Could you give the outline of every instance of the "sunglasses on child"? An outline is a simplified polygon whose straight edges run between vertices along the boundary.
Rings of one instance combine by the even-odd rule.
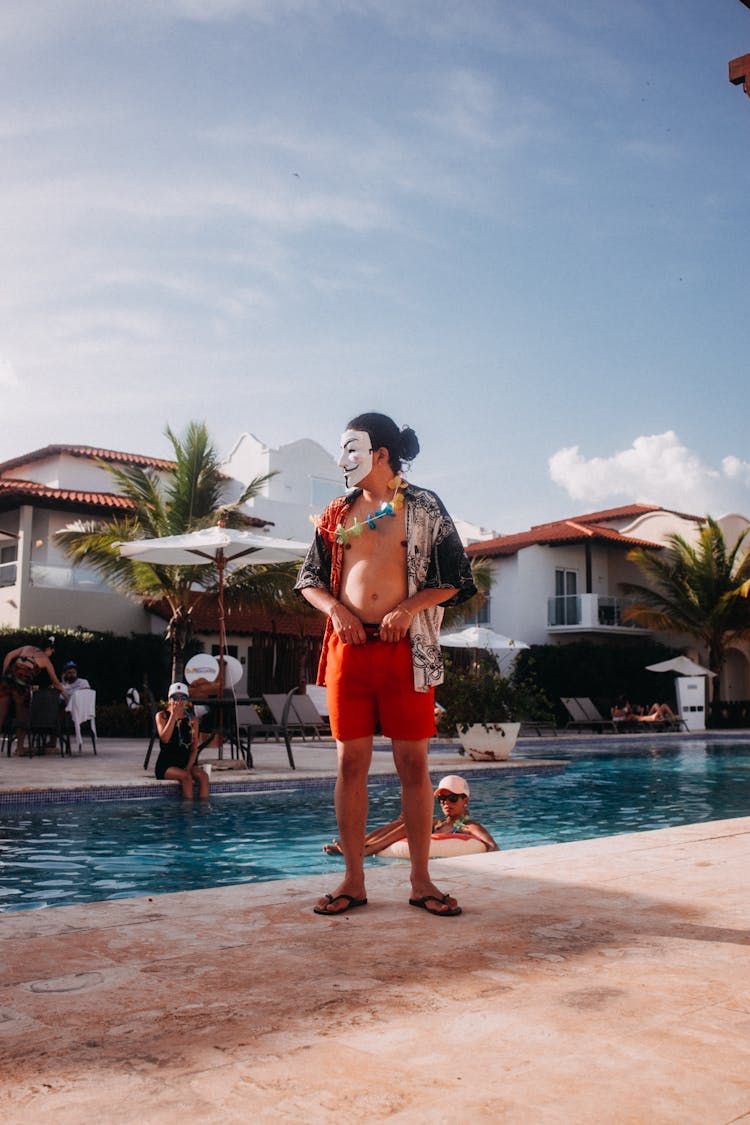
[[[175,694],[170,698],[175,701],[186,701],[190,698],[184,694]]]
[[[440,802],[445,802],[454,803],[459,800],[465,796],[465,794],[445,793],[438,794],[438,798]]]

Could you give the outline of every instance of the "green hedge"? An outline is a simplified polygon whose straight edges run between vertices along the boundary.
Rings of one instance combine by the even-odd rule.
[[[522,678],[528,668],[542,693],[553,703],[558,724],[564,725],[570,718],[560,702],[560,697],[590,697],[604,714],[608,715],[612,703],[623,693],[633,703],[667,702],[675,707],[673,676],[646,671],[646,666],[671,658],[675,651],[653,641],[632,641],[624,643],[580,641],[569,644],[551,645],[534,645],[520,652],[515,665],[515,674]]]

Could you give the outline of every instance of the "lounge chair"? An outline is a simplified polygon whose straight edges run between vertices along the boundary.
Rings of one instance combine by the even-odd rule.
[[[330,726],[328,720],[320,714],[314,702],[308,695],[298,693],[293,695],[291,707],[303,728],[312,732],[313,738],[321,739],[322,735],[330,735]]]
[[[522,720],[519,733],[519,737],[529,736],[532,732],[540,737],[546,734],[551,734],[556,737],[556,732],[557,728],[555,722],[547,720]]]
[[[306,741],[306,735],[309,734],[314,737],[314,732],[308,724],[301,720],[295,709],[296,699],[299,689],[295,688],[290,692],[285,694],[271,693],[264,693],[263,699],[271,714],[275,723],[288,732],[291,736],[297,735]]]
[[[272,737],[277,743],[284,733],[278,724],[264,722],[253,703],[246,703],[238,704],[236,709],[238,734],[241,745],[244,738],[244,752],[249,769],[253,767],[252,748],[253,739],[262,739],[267,740]]]
[[[615,721],[603,717],[590,699],[577,697],[561,697],[561,701],[570,716],[566,729],[589,730],[601,731],[606,730],[615,731],[622,728]]]

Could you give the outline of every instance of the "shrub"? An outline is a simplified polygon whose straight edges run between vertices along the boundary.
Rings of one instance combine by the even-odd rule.
[[[454,735],[457,727],[463,729],[474,723],[486,724],[523,721],[532,719],[547,720],[552,718],[552,707],[535,682],[531,665],[527,666],[522,676],[514,673],[505,678],[500,672],[493,657],[482,655],[473,671],[457,671],[447,658],[445,683],[437,688],[436,697],[443,710],[439,717],[438,723],[440,734]]]

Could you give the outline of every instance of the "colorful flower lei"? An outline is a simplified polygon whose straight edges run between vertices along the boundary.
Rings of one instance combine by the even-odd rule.
[[[363,521],[355,520],[354,524],[349,528],[344,527],[342,523],[338,523],[332,535],[338,544],[346,547],[350,546],[350,541],[362,535],[366,527],[373,531],[377,531],[377,521],[387,516],[395,517],[398,512],[403,508],[404,502],[403,490],[408,486],[401,476],[397,475],[388,482],[387,487],[393,490],[393,495],[390,501],[384,501],[375,512],[368,512]],[[313,522],[318,526],[317,518],[313,518]]]

